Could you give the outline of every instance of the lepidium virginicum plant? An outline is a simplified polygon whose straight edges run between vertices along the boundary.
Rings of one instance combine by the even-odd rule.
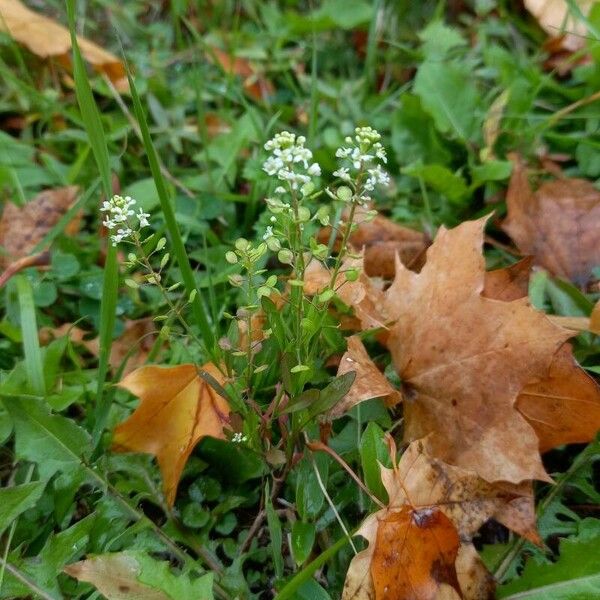
[[[338,166],[329,185],[323,185],[321,168],[306,145],[306,137],[288,132],[277,133],[263,148],[269,153],[262,170],[273,180],[271,195],[265,199],[269,223],[256,242],[239,237],[225,256],[227,262],[237,267],[239,271],[229,277],[230,284],[239,291],[236,311],[224,314],[233,322],[229,335],[220,342],[224,360],[220,367],[230,382],[230,399],[243,421],[243,433],[234,437],[235,442],[247,442],[261,451],[270,438],[270,422],[285,413],[292,413],[286,454],[289,461],[304,425],[318,414],[318,405],[305,413],[317,389],[306,389],[326,357],[336,346],[328,341],[337,334],[338,325],[328,314],[329,305],[336,300],[336,291],[348,281],[354,281],[360,276],[355,267],[344,267],[345,259],[353,254],[348,242],[360,207],[361,220],[375,217],[372,194],[377,186],[388,185],[389,177],[382,167],[387,161],[379,133],[370,127],[357,127],[353,136],[345,138],[345,144],[336,151]],[[136,276],[125,281],[132,288],[151,286],[160,290],[165,310],[156,320],[178,321],[190,342],[199,341],[186,319],[186,308],[191,299],[182,295],[178,283],[168,281],[169,254],[165,250],[166,240],[142,236],[142,229],[148,225],[148,215],[136,207],[136,201],[129,197],[115,196],[102,207],[113,244],[125,244],[131,247],[126,264]],[[315,295],[307,293],[304,287],[314,262],[330,281]],[[318,240],[317,232],[330,225],[332,237],[327,245]],[[163,325],[163,337],[173,333],[170,327]],[[265,398],[270,404],[263,410]]]

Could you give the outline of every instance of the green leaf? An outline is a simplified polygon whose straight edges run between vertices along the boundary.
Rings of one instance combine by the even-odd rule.
[[[474,166],[471,171],[473,182],[477,186],[488,181],[503,181],[509,178],[512,171],[512,164],[510,161],[496,160],[489,160],[480,165]]]
[[[594,537],[584,540],[576,538],[563,539],[560,544],[560,557],[556,563],[542,565],[529,562],[526,566],[520,578],[499,588],[498,593],[499,598],[538,600],[587,600],[600,597],[600,554],[598,550],[600,543],[600,537]]]
[[[87,432],[75,424],[74,421],[58,415],[53,415],[45,403],[39,399],[22,397],[17,398],[13,397],[1,400],[14,421],[15,433],[15,453],[18,459],[28,460],[38,464],[38,470],[42,479],[47,479],[57,472],[75,468],[81,464],[82,459],[88,457],[91,452],[90,437]]]
[[[307,559],[310,554],[314,543],[316,530],[314,523],[307,523],[299,520],[294,522],[291,534],[291,544],[292,554],[297,565],[303,564]]]
[[[267,523],[269,530],[271,542],[271,550],[276,577],[280,578],[283,576],[284,568],[282,549],[282,530],[279,518],[273,506],[271,498],[269,486],[267,482],[265,489]]]
[[[238,483],[260,477],[266,472],[266,465],[258,454],[244,445],[209,437],[205,437],[200,443],[198,449],[199,456],[204,460],[218,469],[228,481]]]
[[[383,440],[384,436],[384,432],[375,422],[369,422],[361,438],[359,450],[365,483],[371,492],[383,502],[387,502],[387,493],[381,481],[381,474],[380,463],[385,465],[389,460],[389,455],[385,444]]]
[[[417,163],[403,168],[401,173],[423,180],[425,184],[446,197],[453,203],[458,203],[468,195],[468,188],[465,181],[461,176],[454,173],[442,165],[432,164],[425,165]]]
[[[449,51],[457,47],[466,46],[466,41],[457,30],[448,26],[441,21],[437,20],[432,22],[418,34],[423,43],[421,50],[427,59],[435,59],[439,60],[447,57]]]
[[[29,483],[0,489],[0,533],[2,533],[19,515],[35,505],[41,496],[45,486],[45,482],[33,482]]]
[[[348,372],[336,378],[319,393],[319,398],[311,407],[309,414],[309,419],[319,414],[326,412],[343,398],[347,394],[351,387],[356,376],[356,372]]]
[[[419,68],[415,78],[413,90],[416,95],[420,97],[424,108],[431,114],[439,131],[445,134],[453,134],[463,142],[473,140],[476,136],[478,130],[480,119],[477,112],[480,100],[479,94],[473,83],[472,69],[466,64],[447,63],[426,61]]]

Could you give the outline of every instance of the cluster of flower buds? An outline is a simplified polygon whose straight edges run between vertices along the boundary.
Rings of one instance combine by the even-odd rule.
[[[132,236],[134,232],[149,225],[148,217],[151,216],[140,208],[137,213],[133,210],[136,204],[136,200],[128,196],[123,197],[119,195],[115,195],[108,201],[104,201],[100,210],[106,214],[103,224],[111,233],[111,240],[115,246],[119,243],[128,239]],[[133,219],[137,219],[137,224]]]
[[[318,163],[312,161],[313,155],[311,151],[304,146],[307,139],[303,136],[297,136],[293,133],[285,131],[277,134],[265,144],[264,148],[272,153],[263,164],[263,170],[270,176],[276,176],[281,182],[287,182],[291,190],[297,190],[310,183],[313,177],[321,176],[321,169]],[[284,186],[279,186],[274,192],[278,194],[288,191]]]

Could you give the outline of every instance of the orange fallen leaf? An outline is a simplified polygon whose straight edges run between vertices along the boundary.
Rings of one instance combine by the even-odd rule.
[[[51,19],[29,9],[18,0],[0,0],[0,30],[7,31],[11,37],[41,58],[57,57],[65,66],[70,66],[71,39],[69,30]],[[106,74],[116,87],[121,91],[126,91],[128,87],[125,68],[122,62],[115,56],[87,39],[77,36],[81,52],[85,60],[89,62],[96,71]]]
[[[382,598],[437,598],[439,590],[435,577],[427,577],[428,560],[426,554],[440,550],[435,539],[429,539],[426,532],[422,532],[411,551],[411,556],[402,557],[402,531],[398,531],[397,524],[404,523],[407,537],[418,530],[410,530],[405,521],[410,514],[415,518],[433,516],[446,532],[451,527],[460,543],[456,548],[453,562],[444,563],[444,573],[449,574],[456,570],[458,586],[452,584],[451,576],[445,579],[456,592],[452,597],[462,597],[472,600],[488,597],[493,585],[492,578],[482,564],[471,543],[472,538],[487,520],[494,518],[537,544],[540,540],[536,530],[532,487],[530,483],[515,485],[503,483],[489,484],[472,472],[449,465],[427,453],[427,440],[412,442],[403,454],[399,464],[390,469],[381,467],[382,479],[389,499],[387,507],[368,517],[357,534],[369,540],[369,547],[354,558],[348,571],[343,600],[370,600]],[[385,537],[397,532],[396,543],[384,544],[383,549],[389,546],[396,551],[397,565],[394,560],[387,560],[387,569],[404,568],[402,573],[395,572],[395,579],[387,581],[388,595],[384,594],[376,582],[373,564],[380,561],[377,550],[382,525]],[[421,578],[430,585],[422,589],[422,595],[411,595],[405,590],[408,583]]]
[[[163,487],[168,504],[173,506],[179,481],[187,460],[197,443],[206,436],[224,439],[223,428],[229,424],[229,404],[199,374],[199,369],[193,363],[172,367],[146,366],[131,373],[120,382],[119,386],[138,396],[141,401],[134,413],[125,421],[116,427],[113,440],[113,448],[119,452],[145,452],[156,456],[163,479]],[[214,378],[221,385],[225,382],[219,370],[210,362],[200,368]]]
[[[400,225],[381,215],[377,215],[372,221],[366,220],[366,209],[361,208],[356,211],[355,222],[359,225],[349,238],[349,244],[358,252],[364,251],[364,270],[366,275],[373,277],[393,278],[395,271],[395,258],[397,254],[403,263],[410,268],[416,268],[420,266],[424,257],[424,252],[428,245],[427,238],[423,233]],[[328,243],[331,233],[331,228],[327,227],[320,230],[318,238],[321,243]],[[338,234],[334,250],[339,251],[339,245],[340,239]]]
[[[234,57],[219,48],[212,47],[209,56],[214,57],[224,71],[239,76],[242,80],[243,89],[252,98],[259,101],[267,99],[274,94],[275,89],[271,81],[258,71],[249,60],[239,57]]]
[[[339,376],[349,372],[355,372],[356,376],[351,388],[344,398],[329,411],[328,418],[334,419],[341,416],[358,403],[374,398],[385,398],[388,405],[395,405],[400,399],[399,394],[377,367],[369,356],[362,342],[358,336],[352,336],[347,339],[347,350],[341,358],[337,374]]]
[[[515,483],[530,479],[548,479],[541,462],[536,432],[515,408],[516,397],[526,384],[546,375],[555,353],[571,334],[550,322],[544,314],[532,308],[525,299],[503,302],[482,297],[485,274],[485,262],[482,254],[483,232],[487,218],[464,223],[452,230],[441,229],[427,253],[427,262],[419,274],[413,273],[398,262],[396,276],[391,286],[385,293],[385,312],[397,322],[391,327],[388,342],[394,364],[403,382],[405,439],[409,441],[431,435],[429,442],[432,454],[450,464],[474,471],[488,482],[502,480]]]
[[[537,191],[532,192],[528,182],[526,169],[517,156],[506,199],[508,211],[508,216],[503,225],[504,230],[510,235],[522,253],[532,255],[537,263],[555,275],[568,279],[583,287],[592,278],[592,268],[600,263],[600,192],[589,180],[564,178],[542,184]]]
[[[528,287],[533,261],[533,257],[527,257],[508,267],[489,271],[485,273],[483,296],[492,299],[506,301],[511,301],[528,296]]]
[[[10,202],[6,202],[0,221],[0,246],[4,246],[7,256],[0,255],[0,266],[6,266],[13,260],[24,257],[31,253],[38,243],[42,241],[45,235],[55,226],[76,200],[78,190],[78,186],[67,186],[43,191],[21,208]],[[74,233],[79,228],[79,219],[77,218],[66,228],[65,233]]]

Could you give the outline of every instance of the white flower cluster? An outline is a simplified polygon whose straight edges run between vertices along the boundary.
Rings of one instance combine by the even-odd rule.
[[[296,190],[309,183],[312,177],[321,176],[321,169],[318,163],[311,162],[313,155],[311,151],[304,146],[307,139],[303,136],[297,136],[293,133],[285,131],[277,134],[265,144],[264,149],[272,153],[263,164],[263,170],[270,176],[275,176],[281,181],[287,181],[292,190]],[[282,185],[276,188],[275,193],[280,194],[287,191]]]
[[[127,239],[133,234],[135,226],[131,219],[134,215],[138,222],[137,228],[142,228],[149,225],[148,217],[151,216],[140,208],[136,214],[133,209],[137,201],[129,196],[123,197],[119,195],[115,195],[108,201],[104,201],[100,210],[106,214],[106,218],[103,222],[104,226],[108,228],[111,233],[111,240],[115,246],[120,242]]]
[[[234,434],[231,441],[234,443],[242,443],[247,441],[247,436],[239,432],[235,433]]]
[[[344,139],[347,146],[339,147],[336,152],[336,157],[340,158],[346,166],[341,166],[332,174],[348,183],[356,179],[357,174],[363,172],[368,175],[362,186],[364,192],[373,191],[377,185],[389,185],[390,177],[377,161],[387,163],[387,157],[385,149],[380,141],[381,135],[371,127],[355,127],[355,137],[348,136]],[[361,194],[360,199],[364,204],[372,199],[367,194]]]

